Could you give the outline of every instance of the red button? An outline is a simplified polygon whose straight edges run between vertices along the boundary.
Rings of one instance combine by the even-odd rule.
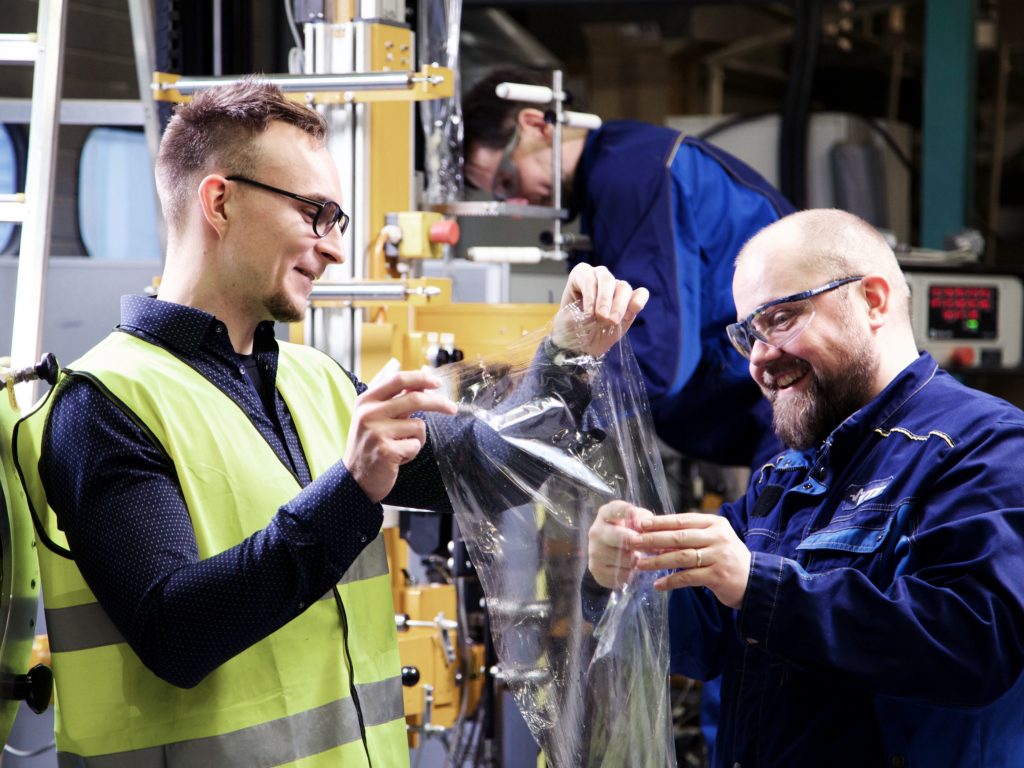
[[[451,245],[458,243],[460,236],[460,229],[457,221],[452,219],[438,221],[432,224],[429,229],[429,238],[432,243],[441,243]]]
[[[950,363],[951,367],[961,368],[972,367],[975,363],[975,351],[973,347],[955,347],[950,354]]]

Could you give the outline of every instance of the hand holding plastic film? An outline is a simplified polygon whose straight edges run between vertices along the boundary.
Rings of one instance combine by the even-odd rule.
[[[558,347],[546,342],[544,333],[526,337],[499,357],[448,365],[438,372],[459,407],[455,423],[429,420],[431,438],[462,533],[486,594],[491,630],[504,680],[551,767],[662,768],[675,765],[667,684],[669,654],[665,595],[652,589],[654,575],[635,572],[623,590],[605,591],[587,574],[588,532],[600,505],[619,498],[661,514],[668,509],[666,484],[639,371],[627,342],[621,341],[599,358],[564,349],[585,348],[600,329],[589,325],[575,307],[567,307],[556,317]]]

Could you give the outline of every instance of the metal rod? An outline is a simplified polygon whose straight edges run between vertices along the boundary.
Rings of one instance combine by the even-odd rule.
[[[552,205],[556,210],[560,210],[562,206],[562,177],[563,103],[561,99],[556,99],[554,103],[555,119],[553,129],[552,160],[552,188],[553,194]],[[561,220],[555,216],[553,220],[553,227],[554,249],[562,250]],[[562,71],[555,69],[552,75],[552,90],[557,94],[562,94]]]
[[[223,73],[222,24],[222,5],[221,0],[213,0],[212,5],[213,49],[213,74],[220,77]]]
[[[403,283],[384,283],[318,283],[314,284],[310,299],[359,300],[395,300],[400,301],[412,296],[435,296],[440,294],[440,288],[436,286],[426,286],[410,287]]]
[[[286,75],[268,75],[259,79],[275,85],[285,92],[301,92],[375,90],[396,90],[409,88],[416,80],[417,72],[407,71],[382,73],[318,74]],[[238,82],[243,78],[236,76],[224,77],[195,77],[181,78],[173,82],[156,84],[162,90],[176,90],[185,95],[216,86],[233,84]]]
[[[140,105],[142,110],[142,121],[148,149],[151,167],[155,169],[161,135],[161,123],[153,91],[150,87],[150,79],[156,67],[156,56],[154,48],[155,36],[152,5],[148,0],[129,0],[128,4]],[[158,235],[162,254],[166,253],[167,234],[165,221],[162,216],[157,216]],[[148,181],[148,193],[152,195],[156,211],[161,210],[155,183],[155,176],[150,174]],[[109,118],[105,114],[103,120],[104,125]]]

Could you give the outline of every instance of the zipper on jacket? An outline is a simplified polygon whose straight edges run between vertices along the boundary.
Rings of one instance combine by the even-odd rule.
[[[354,681],[354,669],[348,643],[349,632],[348,628],[347,615],[339,590],[335,584],[332,590],[339,612],[343,636],[343,648],[349,682],[350,694],[356,711],[360,734],[367,760],[367,765],[372,768],[372,761],[370,756],[364,718],[359,697]]]

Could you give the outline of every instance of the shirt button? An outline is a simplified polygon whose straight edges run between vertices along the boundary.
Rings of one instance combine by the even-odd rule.
[[[298,604],[298,608],[300,611],[305,609],[306,608],[306,604],[305,603],[300,601]]]
[[[359,538],[361,543],[365,543],[368,541],[368,537],[366,534],[362,534]]]
[[[224,328],[220,325],[216,325],[218,326],[215,326],[215,331],[218,335],[219,334],[223,333]]]
[[[806,483],[801,487],[805,490],[809,490],[813,487],[811,483]]]

